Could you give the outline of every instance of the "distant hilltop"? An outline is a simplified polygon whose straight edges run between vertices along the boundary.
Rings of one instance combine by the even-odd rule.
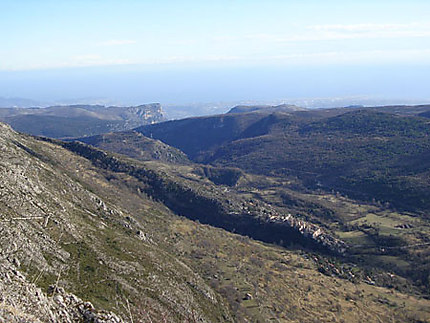
[[[153,103],[136,106],[122,107],[114,106],[92,105],[69,105],[53,106],[45,108],[8,108],[0,109],[0,120],[9,124],[16,130],[22,132],[30,134],[55,138],[62,138],[85,137],[115,131],[124,131],[148,124],[160,122],[165,120],[164,113],[159,103]]]
[[[239,105],[232,108],[228,113],[237,113],[258,112],[283,112],[304,111],[308,109],[294,105],[284,104],[281,105],[272,106],[270,105]]]

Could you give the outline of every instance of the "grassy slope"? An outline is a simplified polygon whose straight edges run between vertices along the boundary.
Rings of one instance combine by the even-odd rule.
[[[308,191],[304,192],[296,189],[294,179],[288,181],[247,174],[237,188],[254,200],[262,200],[275,206],[288,209],[292,213],[309,222],[315,223],[321,227],[337,236],[350,246],[349,253],[350,261],[360,264],[371,272],[378,268],[383,269],[372,278],[376,283],[397,288],[401,290],[411,290],[409,286],[400,277],[413,280],[418,287],[427,295],[430,281],[428,276],[430,260],[430,224],[428,220],[413,213],[395,211],[378,202],[370,203],[365,203],[345,197],[338,193],[329,193],[322,191]],[[392,277],[389,273],[397,274]]]

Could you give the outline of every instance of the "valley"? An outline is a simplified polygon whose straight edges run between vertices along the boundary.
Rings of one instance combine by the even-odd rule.
[[[159,123],[121,132],[114,132],[65,141],[21,134],[2,124],[0,139],[2,155],[1,198],[2,268],[19,276],[1,276],[0,288],[6,296],[0,304],[0,313],[17,320],[34,314],[29,308],[38,309],[39,320],[49,311],[54,319],[86,317],[91,314],[112,323],[116,320],[147,322],[268,322],[342,322],[383,321],[424,322],[430,320],[429,282],[430,226],[428,215],[428,168],[423,157],[427,153],[429,125],[427,119],[413,112],[402,114],[374,109],[285,110],[263,109]],[[38,301],[29,293],[15,296],[6,288],[21,286],[46,296]],[[78,307],[89,300],[93,307]],[[64,301],[76,294],[78,301]]]

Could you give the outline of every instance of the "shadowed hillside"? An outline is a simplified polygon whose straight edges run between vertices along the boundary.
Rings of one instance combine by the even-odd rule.
[[[83,142],[102,149],[129,156],[138,160],[159,160],[172,163],[189,164],[190,162],[187,156],[181,151],[158,140],[154,140],[144,136],[141,133],[133,131],[126,132],[110,133],[90,137],[80,138],[79,141]]]
[[[425,210],[430,206],[428,180],[428,168],[421,163],[430,146],[428,121],[422,118],[377,112],[370,108],[365,110],[353,109],[339,109],[281,114],[262,115],[258,113],[234,114],[234,119],[226,119],[229,115],[189,119],[142,127],[137,130],[185,151],[192,160],[222,166],[238,167],[248,172],[274,176],[296,176],[308,187],[320,187],[328,191],[336,190],[360,199],[369,200],[374,199],[390,203],[398,208],[412,210],[418,209]]]

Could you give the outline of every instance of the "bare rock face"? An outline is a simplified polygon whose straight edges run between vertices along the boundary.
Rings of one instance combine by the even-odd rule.
[[[150,104],[128,107],[110,107],[107,109],[119,110],[117,111],[123,110],[118,114],[125,122],[122,130],[132,129],[140,126],[144,124],[150,124],[158,122],[164,121],[164,113],[160,104],[158,103],[154,103]]]

